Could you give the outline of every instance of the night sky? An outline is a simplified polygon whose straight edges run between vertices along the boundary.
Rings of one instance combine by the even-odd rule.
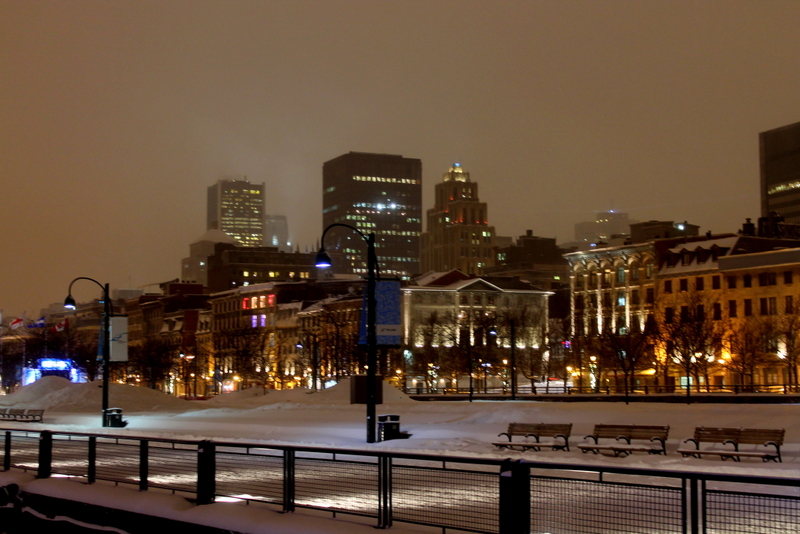
[[[628,212],[633,219],[686,220],[713,232],[736,231],[746,217],[759,217],[758,132],[800,121],[800,3],[796,1],[370,1],[183,1],[0,1],[0,306],[7,320],[23,312],[36,319],[41,308],[64,299],[69,281],[78,276],[92,277],[117,289],[155,284],[180,276],[180,261],[205,230],[206,188],[220,178],[234,177],[268,184],[267,213],[288,215],[292,243],[304,250],[313,248],[321,233],[321,171],[323,162],[351,150],[399,154],[423,161],[424,211],[433,206],[433,188],[452,162],[459,161],[479,184],[481,200],[489,203],[489,221],[501,235],[535,234],[570,241],[576,224],[610,208]],[[98,288],[86,282],[74,286],[79,302],[98,296]]]

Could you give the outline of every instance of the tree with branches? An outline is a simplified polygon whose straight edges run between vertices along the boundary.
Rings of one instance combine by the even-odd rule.
[[[776,361],[777,340],[780,335],[779,325],[773,316],[750,316],[737,320],[729,326],[728,343],[730,354],[729,369],[738,374],[742,385],[752,387],[755,383],[755,376],[758,368]]]
[[[691,377],[699,377],[705,365],[713,361],[720,348],[722,337],[718,326],[719,321],[715,321],[710,312],[717,300],[693,289],[694,290],[664,295],[660,302],[658,329],[658,340],[666,353],[666,357],[680,367],[687,378],[686,390],[688,403],[691,397]],[[699,392],[699,380],[695,381]]]

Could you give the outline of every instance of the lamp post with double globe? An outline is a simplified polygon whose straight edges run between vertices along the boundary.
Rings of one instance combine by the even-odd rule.
[[[377,358],[376,301],[375,296],[376,278],[378,266],[375,248],[375,233],[365,234],[353,226],[342,223],[334,223],[324,229],[320,242],[320,249],[317,254],[315,263],[317,267],[323,268],[332,266],[330,257],[325,250],[324,243],[325,236],[330,229],[338,226],[348,228],[357,233],[367,243],[367,322],[366,326],[367,338],[367,368],[366,407],[367,443],[374,443],[376,439],[376,384]]]

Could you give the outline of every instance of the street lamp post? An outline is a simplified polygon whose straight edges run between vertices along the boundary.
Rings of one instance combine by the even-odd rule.
[[[366,243],[368,248],[367,255],[367,265],[368,269],[367,284],[367,364],[366,409],[367,443],[374,443],[376,439],[376,393],[377,347],[376,320],[376,301],[375,296],[377,264],[377,259],[375,249],[375,233],[370,233],[366,235],[353,226],[342,223],[334,223],[324,229],[320,242],[320,248],[315,261],[317,267],[331,267],[331,259],[325,251],[324,244],[325,236],[330,229],[338,226],[348,228],[356,232]]]
[[[517,383],[515,350],[516,348],[515,322],[512,318],[510,321],[510,355],[511,377],[511,399],[516,400]]]
[[[79,280],[86,280],[96,283],[103,291],[104,314],[103,335],[103,345],[102,358],[103,362],[102,407],[102,427],[109,427],[107,415],[109,404],[109,373],[110,351],[110,329],[111,305],[108,282],[104,285],[94,279],[86,277],[77,277],[69,283],[68,291],[68,295],[64,303],[65,308],[76,310],[76,303],[71,294],[72,285]]]

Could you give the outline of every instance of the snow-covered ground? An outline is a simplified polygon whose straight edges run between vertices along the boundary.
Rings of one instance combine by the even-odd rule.
[[[481,401],[417,402],[388,385],[384,387],[384,404],[378,407],[378,414],[400,414],[401,430],[410,433],[410,438],[366,445],[365,406],[349,404],[350,394],[347,381],[324,391],[291,390],[281,391],[254,389],[222,395],[206,401],[188,401],[144,388],[112,384],[110,390],[110,406],[122,408],[129,425],[123,429],[100,427],[101,390],[100,383],[71,384],[63,378],[47,377],[10,395],[0,397],[0,407],[42,408],[46,410],[43,424],[0,422],[1,427],[122,434],[140,436],[288,444],[344,448],[392,450],[423,453],[504,458],[509,457],[549,462],[640,467],[777,476],[800,479],[800,404],[707,404],[552,402],[515,401],[495,402]],[[572,451],[516,452],[496,449],[491,444],[510,422],[573,423],[571,444],[576,445],[598,423],[670,425],[666,456],[635,454],[626,458],[581,453],[574,445]],[[736,463],[711,457],[707,459],[685,458],[674,452],[682,440],[691,436],[696,426],[767,428],[786,428],[783,463],[746,460]],[[310,532],[337,532],[335,524],[349,524],[342,520],[321,520],[328,530],[302,530]],[[283,515],[270,530],[241,529],[245,532],[281,532],[279,524],[290,519]],[[395,532],[417,531],[412,528]]]

